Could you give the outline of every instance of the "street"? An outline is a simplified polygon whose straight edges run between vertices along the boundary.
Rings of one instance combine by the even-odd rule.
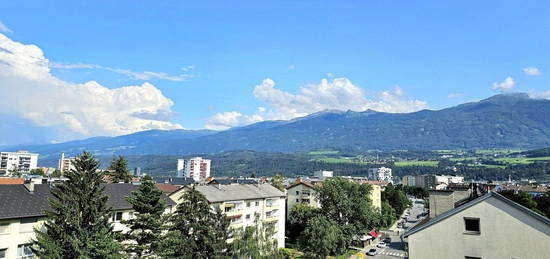
[[[406,256],[405,244],[400,237],[406,230],[411,228],[421,221],[424,217],[417,218],[418,215],[424,212],[424,204],[416,203],[414,202],[419,201],[423,201],[420,199],[412,199],[413,206],[409,209],[406,210],[403,216],[407,214],[407,212],[410,214],[407,218],[407,223],[404,224],[404,228],[397,227],[397,224],[396,224],[386,231],[382,231],[384,235],[390,237],[391,243],[387,244],[387,248],[380,248],[376,247],[378,242],[374,243],[373,245],[369,246],[361,251],[366,254],[370,249],[376,249],[377,253],[375,256],[370,256],[366,255],[365,258],[371,257],[372,258],[388,259],[403,258]]]

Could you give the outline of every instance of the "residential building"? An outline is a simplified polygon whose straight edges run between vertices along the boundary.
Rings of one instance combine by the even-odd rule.
[[[550,251],[550,220],[494,192],[489,192],[484,195],[421,223],[406,232],[402,237],[407,239],[409,258],[414,259],[435,258],[458,259],[500,259],[504,258],[533,259],[548,258]]]
[[[210,172],[211,160],[207,159],[203,159],[202,157],[195,157],[188,159],[178,159],[177,168],[177,177],[187,177],[192,178],[196,181],[204,181],[210,176]]]
[[[287,192],[287,217],[291,210],[296,204],[303,203],[310,205],[314,207],[320,207],[319,201],[316,197],[314,186],[323,184],[320,182],[309,182],[300,180],[300,181],[291,185],[286,188]],[[371,200],[373,207],[377,208],[381,211],[381,193],[383,189],[388,183],[386,182],[375,181],[371,181],[366,178],[356,177],[344,177],[344,178],[364,184],[370,184],[372,188],[368,198]]]
[[[381,167],[379,168],[370,168],[368,171],[369,176],[368,174],[369,179],[377,181],[383,181],[391,183],[393,183],[392,168]]]
[[[434,189],[438,186],[438,181],[435,175],[417,175],[415,176],[409,175],[405,176],[403,176],[402,181],[403,185],[419,187],[424,188],[429,190]],[[448,179],[446,177],[447,181],[448,183]]]
[[[443,183],[448,185],[448,184],[452,183],[457,184],[464,183],[464,178],[463,176],[449,175],[436,175],[436,184],[438,184]]]
[[[504,185],[499,185],[497,189],[500,191],[500,190],[509,191],[514,191],[514,193],[517,193],[521,191],[526,192],[532,196],[535,197],[541,196],[550,191],[550,188],[546,186],[540,185],[524,185],[516,184],[518,185],[510,184],[502,184]]]
[[[17,170],[22,173],[25,174],[30,172],[30,170],[37,168],[38,154],[27,152],[29,151],[18,151],[16,152],[0,152],[0,176],[6,176],[10,175],[10,171]]]
[[[323,180],[329,177],[333,177],[333,171],[329,171],[319,170],[314,172],[314,177],[319,179]]]
[[[204,195],[211,205],[213,209],[221,209],[227,217],[231,219],[230,229],[243,229],[248,226],[259,224],[272,224],[275,232],[273,237],[277,242],[277,246],[282,249],[285,245],[285,194],[269,184],[230,184],[226,185],[216,184],[211,185],[196,185],[195,188]],[[177,203],[180,203],[180,197],[187,191],[189,187],[185,187],[173,193],[169,197]],[[258,221],[255,220],[258,216]],[[229,242],[233,241],[230,238]]]
[[[316,197],[314,187],[314,183],[304,181],[300,180],[300,181],[291,185],[286,188],[287,192],[287,201],[286,199],[287,207],[287,217],[290,213],[290,212],[295,205],[300,203],[307,204],[314,207],[319,208],[320,206],[319,200]]]
[[[76,158],[74,157],[65,157],[65,153],[61,153],[60,159],[58,161],[58,170],[59,170],[63,173],[70,170],[74,170],[74,162]]]
[[[48,198],[52,197],[49,184],[12,184],[10,185],[0,185],[0,255],[4,254],[4,258],[32,258],[33,254],[30,248],[31,241],[35,238],[34,228],[40,228],[45,220],[45,215],[44,211],[49,209]],[[136,190],[139,186],[134,184],[105,184],[105,194],[108,196],[107,205],[113,208],[111,220],[114,231],[121,232],[125,232],[129,229],[120,221],[130,219],[133,215],[132,205],[127,202],[126,198],[132,191]],[[168,208],[166,209],[166,213],[172,212],[175,204],[173,201],[164,196],[167,201]]]

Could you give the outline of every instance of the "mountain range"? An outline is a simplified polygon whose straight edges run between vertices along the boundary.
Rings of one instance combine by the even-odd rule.
[[[233,150],[248,150],[268,152],[292,152],[331,148],[363,151],[375,149],[382,150],[482,149],[491,148],[511,148],[530,149],[550,146],[550,100],[530,98],[526,93],[496,95],[477,102],[471,102],[440,110],[425,110],[409,113],[386,113],[369,110],[361,112],[328,110],[304,117],[286,121],[266,121],[223,131],[197,130],[173,130],[169,131],[153,130],[115,137],[98,137],[56,144],[25,146],[11,146],[10,150],[21,149],[39,153],[41,158],[54,158],[62,152],[73,155],[87,149],[98,155],[139,155],[152,154],[181,155],[214,153]]]

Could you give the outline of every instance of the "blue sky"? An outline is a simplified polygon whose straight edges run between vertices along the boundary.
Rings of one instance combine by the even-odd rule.
[[[6,37],[5,44],[36,45],[43,53],[50,71],[40,76],[51,89],[32,100],[36,107],[17,104],[1,106],[0,118],[14,122],[0,126],[1,137],[0,144],[51,142],[100,135],[116,135],[149,128],[223,129],[268,119],[287,119],[330,108],[360,110],[370,108],[390,112],[408,112],[426,108],[439,109],[469,101],[482,99],[501,92],[528,92],[537,97],[549,98],[550,50],[550,2],[546,1],[499,1],[337,1],[115,1],[9,1],[0,5],[0,32]],[[56,95],[55,80],[61,80],[71,92],[64,99],[86,98],[77,88],[90,81],[98,82],[87,92],[98,99],[116,96],[128,105],[109,104],[102,110],[95,109],[102,101],[84,104],[89,108],[73,113],[78,102],[60,107],[63,98],[46,101]],[[9,99],[19,99],[43,85],[23,77],[21,70],[41,69],[34,66],[15,71],[0,66],[10,76],[0,88]],[[122,93],[113,91],[124,86],[137,86]],[[26,50],[19,56],[9,60],[25,59]],[[141,100],[151,92],[151,100]]]

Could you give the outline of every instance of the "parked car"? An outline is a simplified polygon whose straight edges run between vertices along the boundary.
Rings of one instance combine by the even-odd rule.
[[[387,237],[383,239],[383,242],[386,243],[391,243],[391,238],[389,237]]]
[[[377,254],[377,250],[375,249],[370,249],[367,253],[367,255],[371,256],[375,256]]]
[[[386,243],[382,242],[381,242],[377,244],[377,247],[380,248],[385,248],[386,247]]]

